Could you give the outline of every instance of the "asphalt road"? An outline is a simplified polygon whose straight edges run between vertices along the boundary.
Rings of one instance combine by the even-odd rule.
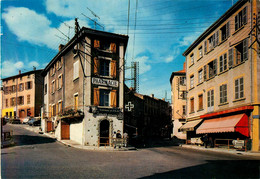
[[[233,154],[219,153],[207,151],[201,151],[173,146],[141,149],[136,151],[91,151],[78,149],[66,146],[54,140],[43,135],[34,133],[16,125],[11,127],[13,127],[16,146],[2,149],[1,152],[1,174],[2,178],[260,178],[259,172],[260,168],[260,157]]]

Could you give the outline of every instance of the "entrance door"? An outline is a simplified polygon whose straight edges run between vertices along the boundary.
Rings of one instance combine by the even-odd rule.
[[[101,120],[100,127],[100,139],[99,143],[100,141],[100,146],[108,146],[110,145],[109,140],[109,121],[107,120],[103,120],[102,122]]]
[[[70,125],[64,122],[61,122],[61,139],[64,140],[69,140],[70,138]]]
[[[47,132],[49,132],[53,130],[53,122],[51,121],[47,121]]]

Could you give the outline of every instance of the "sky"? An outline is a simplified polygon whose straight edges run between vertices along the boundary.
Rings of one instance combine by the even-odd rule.
[[[122,34],[129,34],[129,40],[127,48],[126,58],[127,66],[130,66],[133,61],[139,61],[139,93],[148,95],[153,94],[158,98],[165,98],[170,101],[171,90],[170,81],[171,72],[182,70],[185,58],[182,54],[202,33],[234,4],[238,0],[130,0],[130,7],[129,0],[0,0],[1,6],[1,78],[7,77],[18,74],[19,69],[23,73],[32,70],[34,66],[38,69],[44,69],[45,67],[57,53],[59,44],[66,44],[69,38],[73,37],[74,33],[74,19],[79,18],[79,25],[99,30]],[[126,70],[126,78],[131,78],[131,70]],[[103,26],[95,25],[89,18],[94,20]],[[126,84],[130,87],[132,82],[126,80]],[[129,14],[129,29],[128,26],[128,9],[130,9]]]

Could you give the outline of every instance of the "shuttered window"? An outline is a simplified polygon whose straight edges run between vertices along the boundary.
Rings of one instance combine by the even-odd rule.
[[[99,62],[100,64],[100,75],[105,76],[110,76],[110,67],[111,69],[110,64],[110,60],[102,59],[101,58]]]
[[[110,91],[109,90],[101,89],[100,90],[100,98],[99,105],[102,106],[110,106],[110,100],[109,102],[110,98],[109,100],[110,95]]]
[[[112,60],[111,63],[110,67],[111,65],[111,77],[116,78],[116,60]]]
[[[214,106],[214,90],[209,90],[207,93],[207,98],[208,102],[207,100],[208,104],[207,103],[208,107],[210,107]]]
[[[199,101],[199,105],[198,103],[199,107],[199,110],[202,110],[203,108],[203,95],[201,93],[198,97]]]
[[[79,79],[79,61],[75,61],[77,62],[74,62],[73,66],[74,70],[73,73],[74,71],[73,76],[73,80],[77,79],[78,77]]]
[[[109,106],[113,107],[117,107],[117,90],[113,90],[110,92],[111,96],[111,105]]]
[[[99,61],[97,57],[94,57],[94,73],[95,75],[99,75]]]
[[[223,104],[221,103],[226,103],[227,101],[227,84],[224,84],[220,86],[220,103]]]
[[[243,77],[241,78],[239,78],[235,80],[235,99],[239,99],[244,97],[244,82]]]
[[[94,48],[99,48],[100,46],[100,41],[98,40],[94,40]]]
[[[204,68],[204,81],[208,80],[207,79],[207,65],[205,65]]]
[[[220,73],[226,70],[227,70],[227,54],[226,53],[222,55],[221,55],[219,59],[219,71]]]
[[[116,44],[115,43],[111,43],[110,46],[110,48],[111,52],[116,53]]]
[[[194,112],[194,98],[191,98],[190,101],[190,105],[191,109],[190,107],[191,110],[190,111],[191,113]]]
[[[74,97],[74,109],[77,110],[78,108],[78,94],[75,94]]]
[[[229,67],[230,69],[233,65],[233,48],[229,49],[229,53],[228,51],[229,55]]]
[[[95,106],[99,106],[99,89],[98,88],[94,88],[93,101],[93,102]]]
[[[207,51],[207,41],[208,40],[204,41],[204,52],[206,55]]]
[[[235,30],[237,30],[241,27],[247,23],[247,7],[246,7],[238,13],[235,17]]]

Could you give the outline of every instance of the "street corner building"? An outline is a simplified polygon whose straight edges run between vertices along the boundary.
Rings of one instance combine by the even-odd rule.
[[[128,40],[128,36],[111,33],[83,27],[75,33],[75,36],[65,45],[60,45],[58,53],[45,68],[42,74],[44,77],[44,103],[42,111],[43,116],[42,125],[44,132],[55,132],[55,137],[59,140],[65,140],[69,139],[87,146],[112,146],[112,141],[116,136],[116,132],[120,131],[121,135],[123,134],[124,85],[124,57]]]
[[[225,141],[238,138],[247,141],[251,143],[250,148],[254,151],[259,151],[259,134],[260,90],[260,84],[259,37],[259,16],[260,2],[256,0],[247,1],[243,0],[236,3],[223,15],[203,33],[195,41],[183,54],[186,58],[187,98],[187,119],[186,124],[180,128],[187,133],[187,143],[192,142],[192,139],[207,134],[213,139]]]
[[[24,118],[29,117],[33,117],[40,116],[43,99],[42,92],[43,94],[43,78],[41,74],[43,70],[38,70],[37,71],[35,67],[34,70],[29,72],[21,73],[21,71],[16,75],[5,78],[2,79],[2,85],[3,85],[1,98],[2,98],[1,102],[2,108],[1,107],[2,112],[1,117],[6,117],[10,119],[19,118],[22,122]]]

